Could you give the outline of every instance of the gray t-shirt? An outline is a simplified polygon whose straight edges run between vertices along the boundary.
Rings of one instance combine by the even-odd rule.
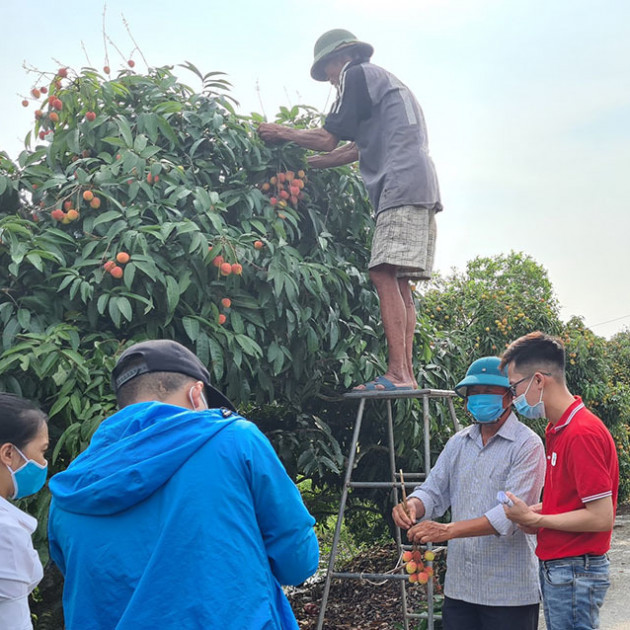
[[[324,128],[341,140],[351,140],[356,143],[359,153],[359,167],[372,204],[377,214],[383,210],[404,205],[419,205],[442,210],[437,176],[433,162],[429,154],[426,125],[422,111],[412,92],[392,74],[374,64],[351,62],[341,72],[337,98],[325,121]]]

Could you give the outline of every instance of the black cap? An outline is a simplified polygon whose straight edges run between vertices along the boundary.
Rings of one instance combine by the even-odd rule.
[[[177,342],[170,340],[152,340],[138,343],[125,350],[119,358],[112,374],[112,386],[115,392],[132,379],[142,374],[154,372],[172,372],[184,374],[203,382],[205,386],[207,401],[210,408],[219,408],[224,407],[236,411],[232,403],[219,391],[210,385],[210,375],[207,369],[195,354]],[[129,367],[132,360],[134,365]]]

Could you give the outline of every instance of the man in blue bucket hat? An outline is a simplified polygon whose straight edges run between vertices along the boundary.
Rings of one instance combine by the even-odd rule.
[[[311,77],[318,81],[328,81],[337,88],[337,98],[322,128],[303,130],[266,122],[259,126],[259,136],[268,143],[294,142],[303,147],[323,152],[307,159],[311,168],[328,168],[359,161],[359,169],[376,216],[376,224],[369,267],[370,276],[379,296],[382,322],[388,346],[388,366],[385,374],[355,388],[356,391],[389,391],[415,389],[417,385],[412,364],[412,348],[416,319],[415,303],[409,281],[424,281],[431,277],[435,249],[436,231],[435,214],[442,210],[437,175],[429,153],[427,131],[422,110],[411,91],[393,74],[369,62],[374,48],[345,29],[333,29],[323,34],[315,43]],[[350,142],[337,148],[342,139]]]
[[[539,500],[545,469],[544,449],[540,438],[517,419],[511,409],[512,396],[506,371],[499,369],[499,357],[485,357],[472,362],[464,379],[454,389],[464,400],[474,423],[455,434],[447,443],[425,482],[408,497],[406,508],[400,503],[392,511],[397,526],[407,530],[409,540],[418,543],[449,541],[442,613],[444,630],[491,630],[508,627],[512,630],[536,630],[538,623],[540,595],[533,537],[525,534],[506,517],[498,495],[515,487],[520,489],[525,500],[532,505]],[[439,523],[429,519],[441,517],[450,507],[451,523]]]

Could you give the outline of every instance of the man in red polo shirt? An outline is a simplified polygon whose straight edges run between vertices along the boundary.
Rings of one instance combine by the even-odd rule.
[[[506,515],[528,533],[537,533],[537,555],[540,561],[540,577],[547,630],[599,629],[599,611],[609,584],[607,552],[609,548],[617,503],[619,472],[617,453],[613,439],[601,420],[586,408],[580,398],[571,394],[566,385],[564,347],[559,340],[537,331],[515,340],[503,354],[501,367],[507,366],[516,410],[528,419],[546,417],[549,421],[546,431],[546,449],[547,465],[542,504],[527,506],[522,500],[507,492],[514,505],[505,509]]]

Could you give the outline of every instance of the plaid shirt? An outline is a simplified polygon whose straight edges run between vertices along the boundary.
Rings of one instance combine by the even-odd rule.
[[[448,542],[447,570],[444,591],[446,596],[471,603],[494,606],[517,606],[534,604],[540,601],[537,560],[535,554],[535,536],[526,535],[514,524],[506,518],[503,508],[495,498],[499,490],[509,490],[528,504],[538,503],[543,484],[545,469],[544,447],[540,438],[512,414],[484,447],[479,425],[472,425],[460,431],[449,440],[425,482],[409,496],[422,500],[426,511],[423,520],[441,517],[450,506],[453,521],[467,520],[486,515],[498,535],[454,539]]]

